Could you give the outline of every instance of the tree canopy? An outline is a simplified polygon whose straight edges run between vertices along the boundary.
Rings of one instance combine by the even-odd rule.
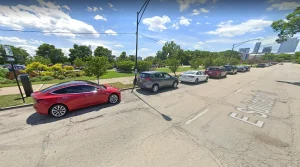
[[[47,44],[43,44],[39,46],[36,52],[37,57],[38,56],[41,56],[47,59],[50,59],[52,64],[61,63],[65,63],[63,62],[67,61],[67,57],[64,56],[64,54],[61,49],[56,49],[54,45]]]
[[[74,43],[73,48],[69,49],[69,61],[73,63],[76,58],[79,58],[85,61],[87,60],[87,57],[92,55],[91,51],[89,47],[85,45],[79,45],[75,44]]]

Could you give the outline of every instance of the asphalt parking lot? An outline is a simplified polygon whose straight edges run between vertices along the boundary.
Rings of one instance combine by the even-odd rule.
[[[15,166],[70,166],[74,167],[89,166],[170,166],[257,166],[300,166],[300,67],[290,63],[260,69],[252,68],[250,72],[230,75],[223,79],[210,79],[207,83],[196,84],[180,84],[178,89],[165,89],[156,94],[138,89],[133,92],[123,90],[121,103],[114,106],[108,105],[102,105],[80,110],[70,113],[64,118],[58,119],[36,114],[32,107],[4,111],[0,111],[0,166],[6,167]]]

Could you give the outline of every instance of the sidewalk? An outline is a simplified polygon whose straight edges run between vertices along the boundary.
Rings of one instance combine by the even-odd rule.
[[[134,79],[134,76],[130,76],[132,77],[122,77],[118,78],[104,79],[100,79],[100,84],[105,84],[119,82],[125,84],[132,84]],[[0,88],[0,96],[2,95],[19,94],[19,90],[17,86],[13,86],[15,87],[8,87]],[[37,85],[32,85],[33,89],[34,92],[48,87],[53,85],[55,84],[35,84]],[[183,72],[176,72],[177,75],[179,75]],[[24,92],[23,87],[21,85],[21,89],[24,94]],[[96,83],[97,83],[97,80],[92,81]],[[169,74],[173,75],[175,74],[171,73]]]

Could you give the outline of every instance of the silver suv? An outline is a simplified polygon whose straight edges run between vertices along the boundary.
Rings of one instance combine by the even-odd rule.
[[[141,72],[137,80],[137,84],[140,88],[151,89],[155,94],[160,88],[165,87],[170,87],[177,88],[179,82],[177,77],[172,76],[167,73],[163,72],[151,71]]]

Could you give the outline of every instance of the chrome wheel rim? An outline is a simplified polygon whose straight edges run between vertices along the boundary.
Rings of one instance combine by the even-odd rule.
[[[158,86],[155,85],[153,88],[153,91],[156,92],[158,91]]]
[[[114,104],[118,102],[118,96],[114,94],[112,95],[111,95],[109,100],[110,102],[110,103]]]
[[[176,88],[178,84],[179,83],[175,82],[174,83],[173,87]]]
[[[66,114],[67,110],[65,106],[61,105],[57,105],[53,107],[51,111],[52,115],[56,117],[61,117]]]

